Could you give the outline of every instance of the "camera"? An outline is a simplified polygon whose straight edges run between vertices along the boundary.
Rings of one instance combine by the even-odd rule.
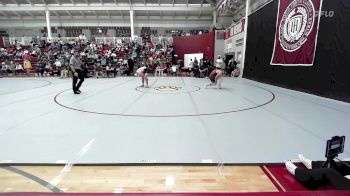
[[[344,152],[345,136],[335,136],[331,138],[333,139],[328,140],[327,143],[326,151],[325,156],[327,158],[333,158]]]
[[[322,166],[324,168],[332,168],[336,169],[337,167],[334,160],[332,160],[340,154],[344,152],[345,136],[335,136],[331,138],[333,139],[328,140],[327,143],[326,149],[325,156],[327,159]]]

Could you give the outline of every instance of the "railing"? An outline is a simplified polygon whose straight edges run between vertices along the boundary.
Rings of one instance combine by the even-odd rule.
[[[166,37],[160,36],[158,37],[151,37],[151,40],[153,44],[163,44],[161,43],[172,44],[173,42],[173,38],[171,37]]]
[[[119,44],[123,42],[128,43],[132,42],[130,37],[95,37],[95,42],[101,44]],[[140,37],[135,37],[133,41],[138,43],[141,44],[142,42],[142,38]]]
[[[97,44],[108,44],[113,45],[124,42],[126,43],[130,43],[132,38],[128,37],[95,37],[94,40]],[[5,47],[9,47],[11,45],[21,45],[25,46],[33,44],[32,43],[32,37],[4,37],[4,45]],[[87,39],[83,40],[78,38],[79,37],[53,37],[50,39],[46,37],[40,37],[42,38],[37,38],[37,42],[38,44],[41,40],[45,40],[48,42],[58,42],[62,41],[65,43],[75,42],[78,41],[87,42],[88,40]],[[173,44],[173,38],[171,37],[165,37],[159,36],[161,37],[153,37],[152,36],[151,41],[156,44],[161,43]],[[143,40],[142,39],[141,37],[136,37],[135,36],[134,41],[140,44],[141,44]]]
[[[66,43],[73,42],[75,42],[79,40],[79,38],[77,37],[59,37],[61,38],[57,37],[52,37],[51,39],[47,38],[47,41],[51,43],[52,42],[57,42],[62,41]],[[88,40],[84,40],[82,41],[86,41]]]
[[[6,44],[10,44],[15,45],[17,44],[22,45],[30,45],[32,40],[32,38],[30,37],[9,37],[9,42]],[[4,45],[7,46],[9,45]]]

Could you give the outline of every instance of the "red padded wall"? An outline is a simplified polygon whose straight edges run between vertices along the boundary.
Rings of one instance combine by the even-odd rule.
[[[212,62],[214,58],[215,40],[214,42],[215,36],[214,32],[208,32],[210,33],[205,33],[201,35],[187,36],[177,36],[173,37],[173,44],[176,51],[176,54],[182,59],[184,59],[184,54],[199,53],[203,53],[205,57],[206,55]]]

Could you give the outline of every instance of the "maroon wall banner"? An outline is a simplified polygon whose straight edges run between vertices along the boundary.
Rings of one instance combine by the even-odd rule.
[[[173,45],[175,49],[176,53],[180,58],[184,60],[184,54],[199,53],[203,53],[203,55],[209,58],[209,60],[213,61],[214,60],[215,40],[215,36],[214,32],[211,32],[207,33],[203,33],[202,35],[184,36],[174,36],[173,39]]]
[[[301,66],[311,66],[313,65],[316,49],[318,29],[319,27],[320,14],[316,14],[321,10],[322,0],[279,0],[279,8],[277,16],[274,50],[271,61],[271,65]]]

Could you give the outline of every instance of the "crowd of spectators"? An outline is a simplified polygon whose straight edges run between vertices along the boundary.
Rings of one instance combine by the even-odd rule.
[[[83,63],[82,69],[87,77],[115,77],[119,75],[133,75],[135,70],[142,66],[148,66],[154,72],[158,69],[162,69],[166,75],[180,75],[182,70],[188,72],[190,76],[199,77],[207,77],[211,71],[215,69],[215,64],[206,57],[202,59],[196,59],[190,62],[190,66],[185,68],[182,59],[178,58],[175,50],[170,43],[166,42],[155,44],[146,39],[142,43],[132,42],[125,42],[121,39],[115,44],[100,44],[93,42],[87,42],[82,39],[77,39],[79,40],[66,42],[60,41],[48,43],[42,40],[35,42],[30,46],[24,46],[14,45],[4,49],[0,48],[1,75],[7,75],[14,76],[22,73],[27,75],[34,74],[38,76],[58,76],[62,78],[70,77],[69,66],[69,62],[72,55],[77,49],[80,53],[80,58]],[[226,71],[233,69],[230,63]]]
[[[170,67],[172,62],[176,62],[174,53],[171,45],[167,44],[159,44],[155,45],[149,42],[142,43],[130,42],[122,42],[115,44],[99,44],[92,42],[84,42],[80,40],[66,43],[61,41],[57,42],[49,43],[42,42],[31,46],[22,47],[16,45],[0,49],[1,74],[6,74],[13,75],[17,69],[16,64],[27,65],[27,70],[32,69],[30,62],[34,62],[35,73],[39,76],[49,76],[58,75],[63,78],[67,77],[69,69],[68,65],[73,52],[77,49],[80,53],[80,57],[83,63],[83,68],[86,72],[87,77],[95,75],[97,76],[124,75],[132,75],[136,67],[144,65],[150,66],[153,70],[157,67]],[[26,68],[21,67],[21,71]]]

